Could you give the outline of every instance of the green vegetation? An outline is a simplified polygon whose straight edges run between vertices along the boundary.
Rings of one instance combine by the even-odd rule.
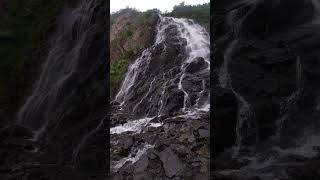
[[[157,20],[156,14],[160,11],[155,9],[148,10],[144,12],[138,12],[137,10],[130,8],[126,8],[114,13],[110,16],[111,25],[113,25],[118,17],[120,17],[122,14],[129,13],[130,21],[125,23],[123,28],[118,32],[116,37],[111,41],[111,49],[117,54],[111,59],[110,68],[110,94],[113,98],[127,70],[128,66],[141,51],[148,46],[146,39],[148,39],[151,33],[149,30],[151,26],[155,24],[155,20]],[[137,37],[134,41],[131,38],[135,32],[139,32]],[[130,45],[123,46],[129,42]]]
[[[180,18],[189,18],[194,20],[206,28],[208,31],[209,33],[210,27],[210,3],[208,3],[200,5],[185,5],[184,2],[183,2],[178,5],[174,6],[174,8],[172,12],[163,14],[164,16],[168,16]]]
[[[134,54],[134,51],[132,50],[128,50],[130,51],[127,51],[123,54],[117,59],[116,60],[112,60],[110,64],[110,84],[111,88],[110,90],[111,96],[115,95],[115,88],[119,86],[124,74],[125,74],[131,58],[133,58]]]
[[[120,43],[120,42],[125,40],[129,37],[132,36],[133,32],[133,27],[130,25],[128,25],[125,30],[124,30],[117,34],[119,35],[114,39],[113,40],[111,43],[113,44],[116,43]]]
[[[65,0],[9,0],[7,8],[2,11],[0,17],[0,84],[1,82],[0,91],[0,109],[4,109],[6,108],[12,110],[20,102],[18,102],[25,91],[28,82],[26,82],[24,77],[27,65],[30,61],[32,52],[35,48],[39,47],[41,40],[45,38],[45,34],[52,24],[52,21],[58,11],[63,5]],[[36,65],[31,67],[35,69],[31,70],[35,72]]]
[[[112,153],[115,155],[124,156],[124,157],[128,156],[130,152],[129,153],[128,149],[120,148],[122,149],[115,149]]]
[[[161,12],[157,9],[150,9],[152,10],[148,10],[142,13],[139,17],[139,22],[141,26],[150,26],[154,24],[155,17],[154,15],[158,13],[159,13]]]

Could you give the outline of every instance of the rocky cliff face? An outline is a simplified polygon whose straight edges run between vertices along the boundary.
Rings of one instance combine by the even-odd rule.
[[[123,80],[129,64],[133,62],[142,52],[143,50],[152,45],[156,31],[156,25],[158,18],[158,12],[155,10],[151,10],[144,12],[139,12],[133,9],[126,8],[120,11],[111,15],[110,30],[110,60],[111,68],[110,72],[111,86],[111,93],[110,95],[112,99],[114,98],[116,93],[121,85],[121,81]]]
[[[90,179],[106,179],[108,165],[105,149],[106,138],[105,133],[107,119],[108,85],[108,79],[107,44],[107,18],[108,12],[106,1],[100,0],[82,0],[73,4],[66,4],[58,18],[58,26],[55,31],[50,37],[50,51],[42,68],[38,79],[34,84],[32,92],[18,113],[16,121],[0,131],[1,141],[1,147],[0,156],[2,160],[0,166],[1,170],[0,175],[1,179]]]
[[[205,29],[191,20],[160,16],[157,26],[157,33],[154,44],[143,51],[141,55],[129,67],[125,77],[112,105],[111,122],[111,162],[110,167],[112,172],[111,179],[209,179],[209,138],[210,134],[209,127],[209,111],[210,107],[209,100],[210,96],[209,89],[210,63],[209,55],[210,39]]]
[[[214,51],[214,69],[212,73],[212,80],[214,95],[214,148],[215,160],[213,164],[213,174],[216,179],[301,179],[316,179],[320,178],[319,167],[319,144],[320,140],[319,101],[319,85],[318,81],[319,75],[319,27],[319,2],[311,0],[293,1],[281,0],[233,1],[217,1],[213,15],[214,41],[216,45]]]

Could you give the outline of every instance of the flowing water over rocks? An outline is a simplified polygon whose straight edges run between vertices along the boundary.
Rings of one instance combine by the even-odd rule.
[[[205,29],[192,20],[160,16],[158,24],[154,45],[144,50],[139,58],[130,66],[120,89],[112,104],[111,125],[111,161],[112,179],[209,179],[209,138],[210,134],[209,127],[210,94],[209,90],[210,82],[210,38]]]
[[[89,179],[93,177],[106,180],[108,164],[105,149],[105,131],[108,119],[106,106],[108,95],[108,63],[106,59],[107,53],[107,16],[109,12],[105,0],[81,0],[74,3],[66,4],[56,18],[56,26],[48,39],[50,50],[45,63],[41,68],[41,72],[32,92],[18,114],[16,123],[0,130],[1,146],[0,154],[2,161],[0,165],[0,179],[25,179],[29,180],[52,179]]]
[[[320,148],[319,94],[319,42],[320,37],[319,30],[319,1],[309,0],[246,0],[242,1],[230,0],[228,1],[217,1],[214,17],[214,32],[216,47],[214,54],[213,88],[215,100],[213,106],[215,107],[214,130],[213,134],[215,159],[213,163],[213,178],[217,180],[224,180],[228,179],[237,180],[297,180],[320,179]]]

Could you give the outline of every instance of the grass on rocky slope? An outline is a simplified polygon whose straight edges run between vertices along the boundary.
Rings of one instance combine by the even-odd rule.
[[[123,80],[129,64],[136,58],[141,51],[141,47],[146,44],[137,44],[145,41],[140,40],[147,38],[147,34],[143,32],[148,29],[154,24],[155,12],[159,10],[150,10],[143,12],[139,12],[133,9],[127,8],[113,14],[111,14],[110,20],[112,25],[116,19],[122,15],[122,13],[130,12],[133,14],[137,14],[129,21],[125,25],[117,35],[110,43],[111,46],[116,49],[116,48],[120,49],[117,55],[114,59],[111,59],[110,68],[110,93],[111,97],[114,97],[116,92],[121,84],[121,80]],[[133,32],[140,30],[138,41],[132,41],[131,36],[132,38]],[[130,43],[129,49],[122,46],[126,43]]]
[[[26,84],[24,74],[27,62],[30,58],[33,50],[39,46],[41,39],[43,39],[46,32],[50,27],[53,18],[63,5],[65,0],[10,0],[6,9],[4,9],[0,16],[0,92],[0,110],[5,111],[14,109],[20,99],[26,88]]]

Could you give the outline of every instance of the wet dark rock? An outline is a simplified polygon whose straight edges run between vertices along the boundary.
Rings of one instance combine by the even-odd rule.
[[[280,30],[287,29],[295,25],[298,25],[307,21],[311,19],[314,13],[311,2],[306,0],[298,1],[290,1],[288,0],[277,2],[274,0],[271,1],[265,0],[258,2],[253,10],[246,19],[247,20],[243,23],[247,23],[249,27],[245,30],[251,32],[255,35],[260,33],[264,33],[279,32]],[[262,22],[267,22],[267,24],[263,24]]]
[[[166,112],[168,113],[172,113],[179,110],[183,107],[184,101],[184,94],[181,90],[177,90],[175,89],[168,93],[165,103]]]
[[[169,178],[170,177],[174,176],[179,175],[183,172],[184,168],[184,164],[180,161],[179,157],[169,148],[168,148],[163,151],[159,153],[160,160],[163,162],[163,166],[166,174]]]
[[[275,122],[280,113],[280,108],[279,104],[276,103],[271,100],[267,100],[259,102],[259,104],[256,104],[256,112],[255,112],[257,120],[259,124],[259,133],[260,131],[259,137],[262,141],[263,140],[275,134],[276,132]]]
[[[209,138],[210,136],[210,131],[205,129],[200,129],[198,130],[200,137],[205,138]]]
[[[112,101],[111,103],[110,101],[110,106],[115,107],[120,106],[120,103],[116,101]]]
[[[198,174],[196,175],[191,179],[196,180],[206,180],[210,179],[210,175],[208,174]]]
[[[196,59],[189,64],[187,66],[185,71],[188,73],[191,73],[192,74],[196,72],[204,69],[208,67],[208,65],[205,61],[204,58],[201,57],[197,57]]]
[[[224,151],[226,149],[224,148],[229,148],[235,144],[236,136],[236,124],[238,107],[238,103],[236,98],[232,91],[230,90],[219,88],[215,96],[215,99],[214,104],[216,108],[215,109],[215,117],[216,121],[213,122],[214,130],[215,128],[215,133],[213,133],[213,138],[215,142],[214,151],[218,154]]]
[[[319,11],[316,1],[306,0],[280,1],[270,0],[238,2],[230,0],[216,2],[214,17],[214,35],[217,45],[213,53],[213,59],[218,60],[213,62],[213,83],[215,115],[213,139],[213,148],[217,155],[214,165],[214,172],[212,172],[214,179],[239,179],[243,180],[254,179],[260,180],[277,179],[285,180],[290,179],[316,179],[320,176],[309,166],[312,164],[318,167],[314,149],[304,153],[294,151],[305,147],[308,139],[313,138],[319,141],[319,114],[317,110],[319,94],[318,76],[319,62],[315,56],[319,55],[318,47],[320,34],[312,32],[318,31],[320,27],[314,23],[319,17],[314,15]],[[220,81],[226,74],[230,79],[230,83],[225,86]],[[220,71],[227,66],[227,72]],[[253,165],[257,167],[249,170]]]
[[[147,180],[152,179],[152,176],[150,175],[146,172],[140,172],[142,173],[138,173],[134,175],[133,180]]]
[[[163,121],[164,123],[177,122],[183,122],[187,121],[185,118],[181,117],[171,117],[173,118],[168,118]]]
[[[148,166],[149,162],[148,157],[145,155],[144,155],[139,159],[140,160],[136,162],[135,167],[136,167],[134,171],[136,172],[134,173],[139,173],[145,171]]]
[[[0,135],[0,136],[4,138],[8,137],[21,138],[32,138],[33,134],[34,135],[33,131],[29,128],[24,126],[18,125],[13,125],[8,127],[7,127],[1,130]]]
[[[149,151],[147,154],[148,158],[152,160],[156,159],[158,156],[155,151],[151,150],[153,151]]]
[[[202,115],[199,119],[188,120],[187,118],[177,118],[181,121],[168,121],[163,116],[163,125],[156,132],[143,131],[143,133],[134,135],[134,144],[130,149],[136,149],[131,151],[133,156],[137,153],[137,148],[141,149],[146,143],[155,145],[155,147],[148,150],[146,152],[135,164],[128,163],[122,167],[118,174],[122,177],[128,176],[124,172],[125,169],[132,169],[133,178],[141,178],[152,177],[152,179],[163,179],[171,177],[178,179],[187,179],[191,177],[195,178],[199,172],[204,173],[198,178],[204,177],[204,174],[209,172],[209,145],[204,142],[209,140],[209,138],[199,138],[192,134],[199,131],[197,130],[209,126],[209,119],[206,115]],[[118,157],[112,150],[111,153],[113,158],[117,160],[128,156],[128,154]],[[111,137],[116,137],[125,136],[127,135],[111,135]],[[194,172],[188,172],[188,168],[194,169]],[[141,167],[144,171],[134,170]],[[121,140],[117,143],[122,144]],[[135,173],[133,171],[141,171]],[[166,118],[170,118],[170,116]]]
[[[120,142],[123,144],[121,144],[125,149],[129,149],[133,144],[133,138],[131,137],[126,137]]]

